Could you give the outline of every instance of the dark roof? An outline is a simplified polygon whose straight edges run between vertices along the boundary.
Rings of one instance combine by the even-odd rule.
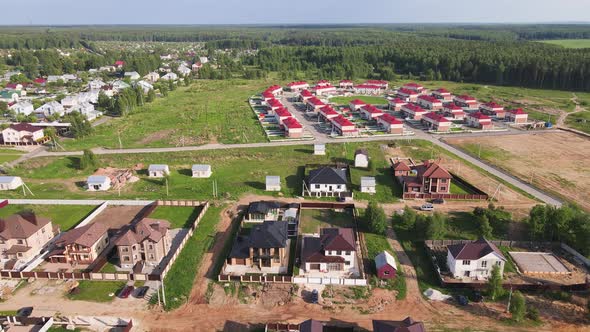
[[[362,155],[368,156],[368,150],[365,148],[360,148],[355,151],[355,156],[359,154],[364,154]]]
[[[373,331],[376,332],[426,332],[425,328],[422,322],[415,322],[412,318],[408,317],[401,321],[375,320],[373,320]]]
[[[310,171],[308,181],[311,184],[317,183],[320,184],[347,184],[347,175],[345,169],[329,167],[321,167],[321,168]]]
[[[249,246],[255,248],[270,248],[285,247],[287,242],[288,235],[287,237],[288,221],[265,221],[261,224],[255,225],[251,230],[249,236]]]
[[[98,223],[93,223],[88,225],[76,228],[70,230],[64,234],[56,241],[56,245],[61,246],[65,246],[71,244],[76,244],[81,245],[86,247],[90,247],[100,239],[107,231],[107,227],[102,224]]]
[[[276,209],[280,208],[280,203],[272,201],[260,201],[256,202],[251,202],[248,208],[248,213],[250,214],[255,213],[266,214],[269,210]]]
[[[429,161],[424,161],[423,164],[415,166],[414,168],[417,172],[417,176],[421,178],[426,178],[447,179],[451,179],[452,177],[449,172],[437,163]]]
[[[24,214],[22,215],[16,214],[8,217],[0,219],[0,237],[6,240],[11,239],[25,239],[33,234],[52,221],[48,220],[50,219],[38,217],[33,214]]]
[[[346,251],[355,251],[355,247],[354,234],[352,228],[326,228],[320,230],[320,237],[304,237],[303,244],[302,261],[307,262],[344,262],[344,258],[337,256],[327,256],[324,254],[324,250]]]
[[[339,327],[331,325],[329,322],[320,321],[312,319],[302,322],[299,326],[299,332],[352,332],[355,330],[351,327]]]
[[[239,235],[234,243],[232,247],[232,249],[229,255],[230,258],[248,258],[249,256],[249,239],[247,236]]]
[[[303,262],[327,263],[342,263],[345,261],[343,257],[337,256],[328,256],[324,255],[322,243],[320,237],[314,237],[308,236],[303,238],[303,249],[301,254],[301,258]]]
[[[116,241],[115,245],[120,245],[127,246],[141,243],[147,240],[157,243],[167,234],[170,224],[168,221],[149,218],[144,218],[127,229]]]
[[[502,253],[494,244],[483,238],[470,243],[449,245],[447,247],[452,256],[456,259],[467,260],[476,260],[482,258],[490,253],[494,252],[500,256],[501,258],[505,260],[505,258]]]
[[[10,125],[10,128],[15,130],[18,131],[23,131],[34,132],[39,131],[44,129],[42,127],[34,126],[28,123],[16,123],[18,124],[14,124]]]

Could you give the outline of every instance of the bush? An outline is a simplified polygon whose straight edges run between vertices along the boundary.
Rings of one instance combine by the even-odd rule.
[[[383,209],[376,202],[372,201],[368,204],[365,214],[368,225],[370,231],[376,234],[385,234],[387,227],[387,218]]]

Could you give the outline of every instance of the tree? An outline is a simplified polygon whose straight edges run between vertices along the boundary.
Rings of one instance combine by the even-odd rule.
[[[370,231],[377,234],[385,234],[387,227],[387,218],[383,208],[379,206],[376,202],[370,201],[367,208],[365,214],[368,225]]]
[[[426,238],[431,239],[442,239],[446,232],[446,217],[440,213],[436,212],[431,216],[429,218],[429,222],[426,229],[426,235],[425,233]]]
[[[410,230],[414,228],[416,223],[418,216],[417,212],[412,209],[412,208],[408,206],[404,206],[403,214],[396,219],[399,220],[399,227],[405,230]]]
[[[502,286],[502,281],[503,279],[498,265],[494,265],[492,269],[491,274],[488,280],[487,291],[490,298],[494,301],[501,297],[505,292]]]
[[[85,170],[89,168],[96,169],[98,164],[98,161],[94,153],[90,150],[87,149],[83,151],[83,155],[80,159],[79,167],[81,170]]]
[[[509,310],[512,315],[512,319],[517,322],[520,322],[524,317],[526,313],[526,301],[524,297],[521,292],[517,291],[515,291],[512,296],[511,302]]]
[[[492,233],[493,229],[489,222],[488,218],[486,215],[482,215],[477,217],[479,227],[478,228],[478,235],[481,237],[486,238],[488,239],[492,237]]]
[[[155,93],[154,89],[150,89],[147,94],[146,98],[146,102],[150,103],[154,101],[156,97],[156,93]]]
[[[64,122],[69,122],[71,126],[70,127],[70,132],[74,138],[78,138],[86,136],[92,133],[93,129],[92,126],[88,120],[78,112],[72,112],[64,117]]]

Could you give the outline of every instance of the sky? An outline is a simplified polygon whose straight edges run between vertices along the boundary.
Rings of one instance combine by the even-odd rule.
[[[315,24],[319,23],[332,24],[361,23],[520,23],[543,22],[590,22],[590,0],[298,0],[294,1],[276,0],[88,0],[27,0],[25,1],[12,1],[10,5],[10,14],[1,16],[0,25],[76,25],[99,24]]]

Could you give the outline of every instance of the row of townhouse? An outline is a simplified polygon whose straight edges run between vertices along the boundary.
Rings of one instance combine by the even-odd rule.
[[[279,96],[283,94],[283,88],[277,85],[271,86],[261,93],[262,99],[262,104],[266,106],[267,110],[267,115],[273,117],[285,133],[285,137],[292,138],[300,138],[303,136],[304,128],[302,124],[286,109],[280,100],[276,99]]]

